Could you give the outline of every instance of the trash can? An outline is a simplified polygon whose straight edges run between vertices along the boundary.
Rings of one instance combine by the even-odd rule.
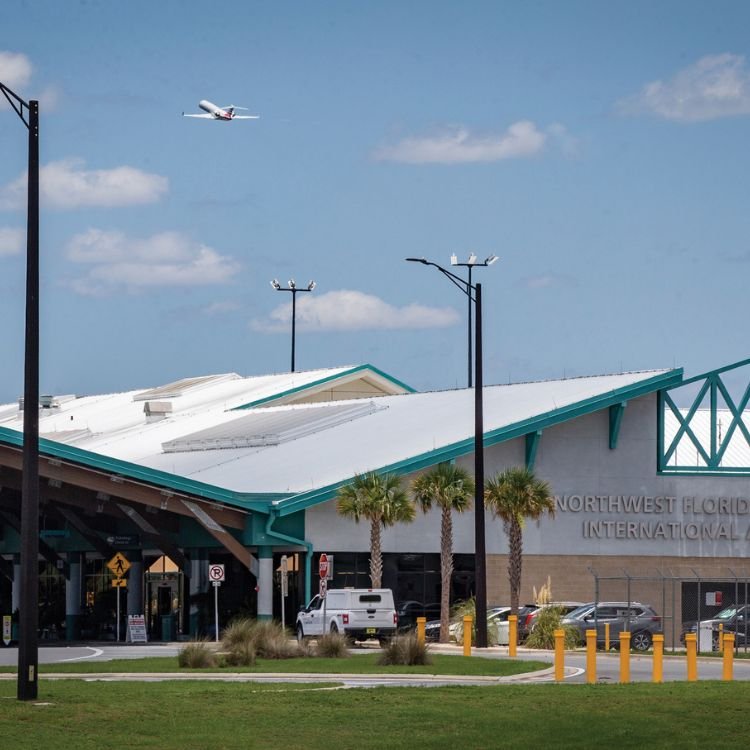
[[[176,638],[176,615],[163,615],[161,619],[162,633],[162,641],[174,641]]]

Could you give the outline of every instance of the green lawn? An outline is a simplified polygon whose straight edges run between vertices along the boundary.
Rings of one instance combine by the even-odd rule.
[[[176,672],[181,671],[240,672],[357,673],[438,674],[449,675],[482,675],[505,676],[547,668],[549,663],[504,659],[492,659],[435,654],[431,665],[410,667],[398,666],[379,666],[375,663],[379,655],[374,653],[341,659],[303,658],[283,660],[258,659],[255,667],[232,667],[203,670],[183,670],[178,666],[176,657],[159,657],[139,659],[125,659],[109,661],[83,661],[49,665],[40,665],[39,672],[42,676],[46,673],[156,672]],[[0,672],[15,672],[17,667],[1,667]]]
[[[750,699],[750,683],[694,683],[610,685],[560,685],[427,688],[327,689],[300,686],[202,683],[92,683],[80,681],[40,682],[40,700],[52,705],[37,705],[15,701],[15,682],[0,682],[0,733],[3,748],[59,750],[123,750],[127,748],[170,750],[238,750],[274,748],[314,750],[336,748],[378,749],[547,747],[552,748],[697,748],[743,746],[747,743],[747,706]]]

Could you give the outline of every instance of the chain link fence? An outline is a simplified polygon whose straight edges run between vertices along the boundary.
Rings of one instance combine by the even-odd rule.
[[[750,574],[746,571],[737,571],[727,568],[719,575],[691,569],[691,575],[658,570],[652,575],[630,575],[626,569],[619,574],[601,573],[589,567],[594,580],[595,599],[598,605],[615,602],[624,605],[624,611],[637,613],[637,604],[649,605],[659,615],[666,648],[672,651],[684,648],[684,636],[686,632],[697,632],[701,624],[713,632],[713,649],[718,650],[719,632],[733,633],[735,637],[735,650],[747,653],[750,640]]]

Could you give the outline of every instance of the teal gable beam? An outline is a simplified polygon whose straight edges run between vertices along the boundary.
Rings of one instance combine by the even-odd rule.
[[[378,375],[383,378],[409,393],[417,392],[413,388],[372,365],[366,364],[349,369],[337,374],[328,376],[304,385],[299,386],[235,407],[231,410],[241,410],[250,409],[258,406],[265,405],[292,395],[306,391],[353,374],[371,372]]]
[[[538,447],[542,433],[542,430],[532,432],[525,435],[525,464],[527,469],[533,470],[535,463]]]
[[[616,404],[656,392],[668,387],[677,385],[681,382],[683,373],[682,367],[653,376],[639,383],[610,391],[498,429],[484,434],[484,447],[504,442],[604,409]],[[398,474],[407,474],[474,452],[474,436],[463,440],[375,470],[382,472],[390,472]],[[352,477],[328,486],[291,496],[286,499],[275,501],[272,506],[281,516],[331,500],[339,488],[351,483]]]
[[[612,450],[616,449],[623,415],[627,402],[622,402],[609,407],[609,448]]]

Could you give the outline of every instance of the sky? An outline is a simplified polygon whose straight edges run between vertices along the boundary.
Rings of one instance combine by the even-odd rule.
[[[0,81],[26,99],[40,100],[41,221],[41,393],[82,395],[149,387],[190,376],[233,371],[248,376],[290,369],[291,294],[273,291],[271,279],[317,287],[297,297],[296,369],[371,363],[421,391],[467,385],[467,298],[434,268],[403,261],[421,256],[450,268],[450,257],[499,255],[499,262],[473,273],[483,292],[484,381],[488,384],[678,366],[691,376],[750,356],[742,331],[750,312],[745,275],[750,269],[748,186],[750,179],[750,5],[745,0],[705,2],[491,1],[331,2],[73,2],[4,0],[0,14]],[[23,392],[26,130],[10,107],[0,104],[0,403],[13,401]],[[226,123],[187,118],[203,99],[246,107],[261,119]]]

